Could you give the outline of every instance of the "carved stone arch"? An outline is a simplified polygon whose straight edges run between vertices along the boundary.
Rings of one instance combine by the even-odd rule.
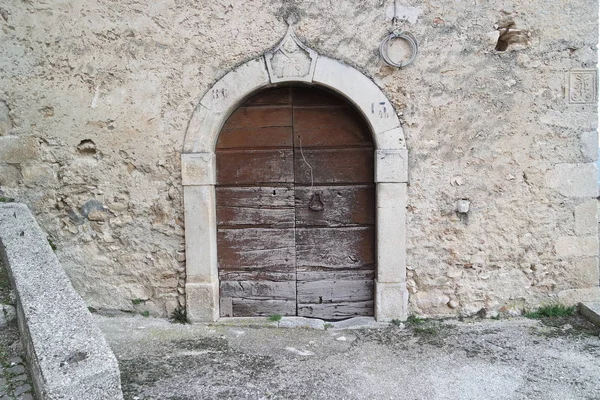
[[[216,232],[215,189],[216,180],[215,147],[220,131],[227,118],[252,94],[279,83],[301,82],[328,88],[340,94],[356,107],[370,127],[375,147],[376,220],[377,272],[375,286],[375,316],[377,320],[406,319],[407,311],[405,221],[406,212],[407,152],[404,135],[397,116],[390,102],[376,84],[356,69],[333,59],[318,54],[300,42],[290,26],[286,35],[279,45],[265,55],[236,67],[217,82],[207,91],[194,111],[186,132],[182,157],[182,183],[184,188],[186,260],[186,306],[189,320],[197,322],[213,322],[219,318],[219,295]]]

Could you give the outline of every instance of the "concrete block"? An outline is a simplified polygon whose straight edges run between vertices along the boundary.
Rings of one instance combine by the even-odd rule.
[[[576,206],[574,214],[575,220],[575,233],[578,235],[598,235],[598,201],[595,199],[590,199],[581,204]]]
[[[192,153],[190,154],[182,154],[181,157],[182,179],[182,185],[214,185],[216,182],[216,157],[214,153]]]
[[[378,322],[388,322],[394,319],[398,319],[404,322],[407,318],[408,300],[408,292],[404,283],[381,283],[376,280],[375,283],[375,317]]]
[[[331,58],[319,56],[316,64],[313,82],[324,85],[337,91],[348,98],[367,118],[375,135],[401,127],[398,118],[394,109],[377,85],[356,69]]]
[[[400,183],[382,183],[377,185],[377,226],[378,230],[377,239],[377,253],[378,267],[377,278],[379,282],[398,283],[406,281],[406,212],[405,204],[406,204],[407,191],[406,184]]]
[[[596,302],[600,301],[600,287],[593,287],[595,288],[573,289],[567,289],[562,291],[558,293],[558,299],[560,303],[568,306],[575,305],[581,302]]]
[[[48,243],[45,235],[26,206],[22,204],[12,204],[0,205],[0,255],[8,271],[16,293],[18,322],[30,367],[33,384],[39,399],[90,400],[122,399],[119,368],[115,357],[80,296],[76,293]]]
[[[564,163],[556,165],[546,173],[545,178],[546,184],[551,188],[556,190],[563,195],[569,197],[595,197],[598,195],[597,174],[597,166],[593,163],[584,163],[570,164]]]
[[[203,322],[205,323],[218,321],[219,317],[219,285],[218,281],[210,283],[186,283],[185,287],[186,291],[186,302],[188,319],[192,322]]]
[[[375,182],[379,183],[383,182],[407,183],[408,179],[408,150],[377,150],[375,156]]]
[[[563,237],[559,237],[555,243],[555,248],[556,254],[559,258],[582,257],[598,256],[599,249],[598,236],[586,236],[582,237],[576,236],[565,236]]]
[[[191,277],[198,282],[212,282],[216,281],[218,276],[217,263],[216,222],[215,193],[214,186],[184,186],[185,232],[186,258],[186,273],[189,279]]]
[[[16,164],[38,159],[40,155],[39,152],[39,144],[36,138],[29,137],[7,136],[2,136],[0,139],[0,162],[5,162],[11,164]]]

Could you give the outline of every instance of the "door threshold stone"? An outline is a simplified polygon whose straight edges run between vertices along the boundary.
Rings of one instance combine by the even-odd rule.
[[[325,329],[337,330],[360,329],[377,329],[389,327],[389,323],[376,321],[374,317],[356,317],[338,321],[326,321],[316,318],[310,318],[302,317],[289,316],[281,318],[279,321],[272,321],[267,317],[225,317],[221,318],[212,325],[236,326],[259,327],[288,328],[298,328],[324,330]]]

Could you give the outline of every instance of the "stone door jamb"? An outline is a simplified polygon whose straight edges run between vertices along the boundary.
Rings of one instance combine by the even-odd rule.
[[[215,190],[216,179],[215,147],[221,128],[227,119],[249,96],[276,83],[304,83],[326,87],[340,94],[356,107],[370,127],[375,147],[376,227],[377,270],[375,282],[375,317],[378,321],[405,320],[407,316],[408,293],[406,286],[406,231],[405,227],[407,188],[407,152],[403,131],[392,105],[376,84],[356,69],[333,59],[318,54],[301,43],[290,28],[283,41],[273,50],[230,71],[207,91],[194,111],[186,132],[181,160],[185,215],[186,273],[186,298],[187,316],[193,322],[213,322],[219,320],[219,290],[217,256]]]

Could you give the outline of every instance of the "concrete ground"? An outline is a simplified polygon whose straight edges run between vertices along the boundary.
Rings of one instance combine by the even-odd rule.
[[[213,325],[181,325],[162,320],[138,316],[116,317],[97,316],[97,321],[119,359],[125,399],[148,400],[221,399],[410,399],[445,400],[542,399],[547,400],[600,399],[600,342],[598,329],[579,316],[541,321],[524,319],[420,321],[377,329],[344,330],[330,329],[323,330]]]

